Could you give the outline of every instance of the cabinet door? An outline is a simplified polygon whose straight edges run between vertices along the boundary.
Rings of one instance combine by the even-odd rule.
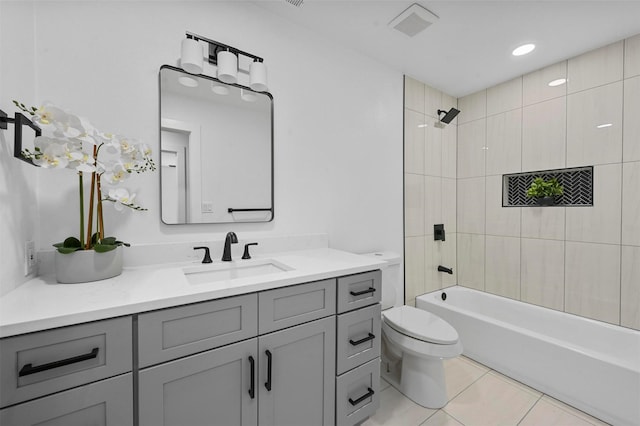
[[[232,426],[255,426],[257,422],[257,361],[256,354],[257,338],[252,339],[145,369],[139,372],[139,417],[141,426],[204,426],[209,425]]]
[[[260,376],[259,385],[259,425],[264,426],[301,426],[330,425],[334,424],[335,403],[335,318],[333,316],[259,337]]]
[[[132,375],[130,373],[76,388],[0,410],[0,424],[4,426],[25,426],[29,425],[48,426],[133,426],[133,394]]]

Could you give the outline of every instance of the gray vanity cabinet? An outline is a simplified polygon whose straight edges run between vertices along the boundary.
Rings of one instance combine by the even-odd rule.
[[[334,424],[335,360],[335,315],[326,318],[265,335],[259,338],[260,367],[259,394],[259,426],[321,426]]]
[[[139,426],[171,425],[180,426],[227,425],[256,426],[258,410],[256,386],[257,362],[257,338],[247,340],[226,346],[169,362],[142,370],[139,374]]]

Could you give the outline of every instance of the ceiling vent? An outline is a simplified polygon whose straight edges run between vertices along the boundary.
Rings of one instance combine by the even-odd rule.
[[[414,3],[408,8],[389,23],[389,27],[393,28],[405,34],[411,38],[424,30],[439,19],[437,16],[418,4]]]
[[[284,0],[287,2],[297,7],[299,7],[303,4],[304,0]]]

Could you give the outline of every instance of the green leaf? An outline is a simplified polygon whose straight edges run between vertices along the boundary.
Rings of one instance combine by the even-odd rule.
[[[106,252],[111,251],[117,248],[117,245],[111,244],[97,244],[92,248],[98,253],[102,253]]]
[[[58,246],[57,251],[63,254],[67,254],[82,250],[82,248],[78,247],[59,247]]]
[[[112,245],[116,244],[117,241],[115,237],[104,237],[100,242],[100,244]]]
[[[64,248],[80,248],[82,247],[81,243],[77,238],[73,237],[69,237],[64,240],[63,245]]]

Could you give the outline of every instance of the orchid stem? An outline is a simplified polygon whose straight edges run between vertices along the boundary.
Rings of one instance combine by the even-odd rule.
[[[78,173],[79,179],[79,196],[80,204],[79,202],[80,212],[80,242],[81,246],[84,246],[84,203],[83,180],[83,174],[80,170]]]

